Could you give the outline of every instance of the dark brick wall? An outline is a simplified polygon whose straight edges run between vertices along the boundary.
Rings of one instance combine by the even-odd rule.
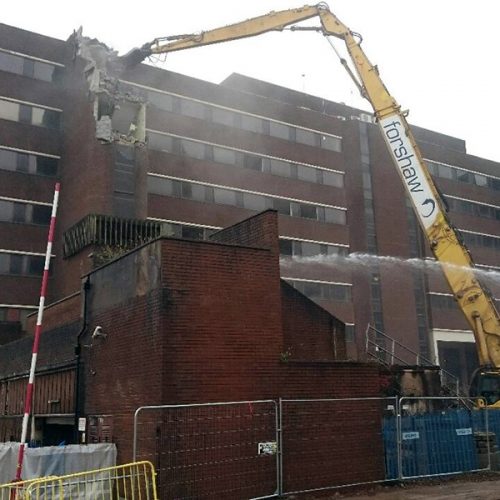
[[[220,243],[254,246],[271,250],[272,254],[275,259],[279,257],[278,232],[278,215],[276,211],[268,210],[222,230],[212,235],[210,240]]]
[[[69,324],[75,324],[79,322],[81,314],[81,295],[79,292],[70,296],[55,303],[52,303],[45,306],[42,321],[42,332],[49,332],[51,331]],[[34,334],[37,317],[37,311],[27,317],[26,331],[32,335]]]
[[[345,351],[342,324],[279,279],[276,212],[268,211],[214,235],[215,242],[162,239],[141,248],[90,274],[89,327],[84,339],[83,364],[86,382],[85,395],[85,414],[90,415],[107,415],[113,426],[113,439],[118,445],[120,462],[130,461],[134,410],[144,405],[194,403],[306,397],[364,397],[378,395],[378,370],[377,366],[333,361],[344,357]],[[378,429],[371,420],[363,427],[365,434],[359,439],[351,431],[348,445],[363,452],[363,467],[351,474],[358,477],[365,473],[366,462],[371,461],[373,470],[367,475],[381,474],[382,455],[378,444],[369,450],[366,440],[371,437],[378,443]],[[156,460],[162,452],[160,436],[163,426],[157,419],[140,427],[140,453]],[[323,470],[342,465],[346,456],[336,459],[334,454]],[[107,337],[91,339],[91,333],[98,324]],[[322,426],[324,414],[320,412],[310,422]],[[357,413],[356,428],[363,426],[364,412]],[[349,431],[349,413],[335,425],[340,429],[344,420]],[[293,354],[289,358],[285,351],[289,345]]]
[[[330,360],[342,360],[346,359],[345,325],[285,282],[281,281],[282,311],[284,343],[283,359],[307,361]]]
[[[20,322],[2,321],[0,324],[0,345],[3,345],[13,341],[19,339],[23,334]]]
[[[169,294],[169,304],[166,310],[165,329],[169,332],[165,344],[165,355],[168,378],[164,381],[163,395],[164,401],[193,402],[226,400],[255,399],[268,382],[282,349],[280,293],[277,263],[268,250],[263,249],[202,243],[187,245],[181,242],[164,240],[163,244],[162,265],[163,283]]]
[[[72,322],[51,330],[47,330],[43,331],[41,336],[37,364],[37,370],[41,371],[52,369],[70,364],[74,362],[74,349],[76,342],[76,335],[80,328],[80,322]],[[0,380],[27,374],[29,371],[32,353],[33,337],[29,335],[23,338],[2,346],[0,346]]]

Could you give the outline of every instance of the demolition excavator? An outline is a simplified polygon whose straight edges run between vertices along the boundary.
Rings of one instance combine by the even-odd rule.
[[[500,317],[490,293],[475,275],[473,260],[458,231],[448,219],[444,202],[426,167],[406,118],[407,114],[388,91],[380,77],[377,67],[370,62],[361,47],[361,36],[352,31],[337,18],[324,3],[311,6],[273,12],[241,22],[196,34],[156,39],[139,49],[135,49],[121,58],[124,66],[133,66],[151,56],[259,35],[271,31],[314,29],[327,37],[336,37],[344,42],[351,61],[352,69],[346,59],[339,56],[342,64],[358,88],[362,96],[369,101],[395,167],[408,194],[422,229],[426,236],[433,254],[440,264],[454,297],[474,334],[480,366],[474,374],[470,387],[470,396],[479,398],[480,404],[500,408]],[[291,26],[295,23],[317,17],[321,25],[316,28]]]

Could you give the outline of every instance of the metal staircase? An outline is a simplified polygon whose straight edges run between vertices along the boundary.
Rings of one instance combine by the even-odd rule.
[[[388,367],[396,365],[410,367],[414,366],[425,367],[436,367],[437,365],[430,360],[422,356],[417,352],[413,350],[369,324],[368,324],[365,332],[366,344],[366,354],[380,363]],[[451,396],[464,397],[463,391],[460,390],[460,380],[456,376],[445,370],[439,367],[441,382],[441,386],[444,394]]]

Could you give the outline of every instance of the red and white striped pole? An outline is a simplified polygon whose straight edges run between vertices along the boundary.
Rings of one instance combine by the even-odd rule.
[[[22,433],[19,451],[15,480],[21,482],[22,474],[22,470],[26,441],[29,417],[31,410],[35,373],[40,339],[42,328],[42,321],[48,282],[49,271],[55,227],[60,187],[60,183],[56,183],[52,207],[51,221],[50,222],[44,268],[41,287],[37,319],[34,336],[31,364],[24,406],[24,412],[22,426]]]

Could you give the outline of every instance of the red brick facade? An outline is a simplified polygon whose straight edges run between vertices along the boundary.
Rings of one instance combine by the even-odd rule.
[[[279,279],[279,266],[277,250],[276,213],[269,211],[214,235],[213,239],[225,243],[163,239],[145,246],[90,274],[89,311],[89,329],[83,341],[83,362],[85,369],[85,414],[104,416],[113,428],[113,439],[118,445],[120,462],[130,461],[132,450],[133,413],[140,405],[179,404],[288,398],[332,398],[378,396],[378,368],[373,365],[346,362],[343,324]],[[366,457],[352,474],[356,479],[382,477],[382,455],[378,423],[364,421],[363,413],[358,412],[354,423],[351,408],[344,411],[342,420],[336,419],[336,429],[344,429],[351,440],[347,447],[359,448]],[[150,438],[139,442],[142,455],[159,461],[158,436],[154,438],[154,427],[152,423]],[[331,457],[323,463],[326,470],[335,466],[335,455],[325,448],[324,453]],[[366,435],[360,439],[352,429],[361,425]],[[106,336],[90,338],[97,325]],[[315,418],[325,418],[320,411]]]

